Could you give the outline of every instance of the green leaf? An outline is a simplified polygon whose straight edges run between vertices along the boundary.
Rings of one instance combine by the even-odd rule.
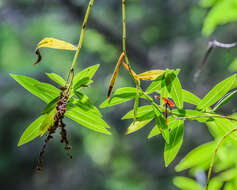
[[[80,107],[86,111],[88,110],[95,113],[96,114],[100,117],[102,117],[102,114],[100,112],[92,103],[86,95],[80,92],[75,92],[75,96],[76,95],[78,99],[74,99],[73,104],[78,106],[79,107]]]
[[[173,180],[174,185],[183,190],[202,190],[206,189],[194,180],[190,178],[178,176],[177,178],[176,176]]]
[[[48,103],[58,96],[60,94],[60,90],[55,87],[51,85],[46,83],[40,82],[34,79],[29,77],[23,76],[18,75],[10,74],[14,79],[26,89],[34,95],[38,97],[47,103]]]
[[[166,78],[166,83],[171,84],[171,88],[170,90],[168,89],[170,95],[176,105],[179,109],[182,109],[183,107],[183,102],[182,87],[179,80],[177,76],[174,72],[170,73]],[[167,89],[169,87],[168,85]],[[179,73],[179,70],[178,71]]]
[[[206,163],[210,163],[211,161],[212,155],[213,155],[216,144],[215,142],[208,142],[210,143],[203,144],[200,146],[194,149],[185,156],[174,169],[178,172],[191,168],[195,166],[197,166],[205,162]]]
[[[184,121],[180,120],[176,120],[177,124],[177,127],[172,130],[171,129],[170,136],[170,142],[168,145],[166,142],[165,146],[164,155],[165,162],[165,166],[168,167],[169,164],[174,160],[176,156],[179,151],[183,141],[184,127]]]
[[[183,101],[184,101],[191,104],[196,105],[198,105],[200,102],[201,101],[200,98],[197,97],[197,96],[190,92],[186,90],[182,89],[182,91]]]
[[[73,84],[73,88],[75,87],[74,84],[75,85],[81,80],[84,78],[88,78],[89,79],[88,83],[90,81],[99,67],[101,65],[97,64],[92,66],[91,66],[83,70],[74,77]]]
[[[215,30],[218,25],[226,24],[227,23],[237,21],[237,4],[236,0],[221,0],[217,1],[216,1],[211,10],[208,14],[205,20],[202,31],[203,34],[208,36],[209,35]]]
[[[57,101],[59,100],[59,96],[57,97],[47,104],[47,105],[42,112],[42,114],[46,114],[53,110],[56,106]]]
[[[235,90],[227,94],[217,102],[217,103],[213,109],[213,111],[216,111],[229,101],[237,92],[237,90]]]
[[[178,120],[172,117],[168,117],[167,119],[167,123],[169,124],[167,124],[169,129],[171,129],[171,130],[177,127],[177,122]],[[157,125],[155,125],[152,129],[148,136],[148,140],[149,139],[160,134],[161,133]]]
[[[236,124],[237,122],[233,122],[227,119],[223,118],[214,118],[214,120],[206,123],[208,126],[210,131],[214,137],[221,137],[225,135],[226,133],[235,128],[236,128]],[[235,133],[233,133],[227,138],[231,139],[232,143],[237,143],[237,134]]]
[[[155,117],[154,116],[154,114],[153,109],[151,105],[148,105],[144,106],[138,107],[137,112],[137,116],[135,117],[140,118],[141,118],[141,117],[146,119],[151,118]],[[130,119],[134,118],[134,110],[130,110],[127,114],[122,117],[122,119]]]
[[[80,88],[88,85],[89,84],[93,82],[92,79],[91,81],[89,77],[85,77],[80,80],[74,85],[73,84],[73,89],[76,90]]]
[[[136,97],[136,88],[126,87],[125,88],[121,88],[116,90],[111,98],[105,100],[100,106],[100,108],[103,108],[113,106],[130,100]]]
[[[64,115],[78,123],[84,127],[88,128],[97,132],[102,133],[109,135],[112,134],[105,128],[110,128],[102,118],[93,112],[89,111],[90,110],[86,111],[80,107],[76,106],[69,108],[68,111]]]
[[[136,120],[135,122],[133,121],[126,131],[126,135],[133,133],[137,131],[142,128],[152,120],[153,119],[148,119],[146,120],[141,120],[143,121]]]
[[[148,93],[148,94],[156,91],[160,89],[161,87],[161,82],[165,75],[165,71],[163,74],[159,76],[156,80],[152,82],[148,88],[147,87],[146,93]]]
[[[171,81],[167,80],[166,76],[170,74],[171,71],[167,70],[169,71],[166,71],[166,73],[165,77],[161,82],[161,86],[160,101],[160,105],[163,105],[165,103],[163,99],[164,98],[162,97],[167,98],[169,97],[169,93],[171,88]]]
[[[45,119],[46,119],[47,115],[42,115],[39,117],[33,122],[29,125],[23,133],[19,141],[17,146],[20,146],[27,143],[31,141],[37,137],[39,136],[40,132],[40,126]]]
[[[136,95],[134,102],[134,110],[133,108],[134,112],[134,118],[133,116],[134,123],[136,121],[137,117],[137,111],[139,104],[139,92],[137,88]]]
[[[168,126],[166,125],[165,120],[161,112],[157,106],[154,103],[152,104],[153,110],[155,114],[156,123],[158,127],[161,132],[161,133],[165,140],[168,145],[170,142],[170,138]]]
[[[58,84],[64,87],[66,84],[65,80],[60,76],[58,74],[54,73],[46,73],[47,76],[52,80]]]
[[[230,77],[217,84],[212,90],[208,92],[208,93],[201,101],[197,107],[197,109],[203,110],[207,108],[213,104],[226,94],[230,89],[236,79],[236,74],[235,74]]]
[[[53,126],[53,125],[55,121],[55,115],[57,111],[55,107],[48,115],[47,113],[47,116],[43,122],[41,123],[40,127],[40,131],[39,135],[41,136],[44,135],[45,132],[52,126]]]

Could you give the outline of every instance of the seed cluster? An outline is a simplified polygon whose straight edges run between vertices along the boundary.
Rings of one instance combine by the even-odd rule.
[[[61,129],[60,133],[61,137],[60,143],[65,143],[65,145],[64,149],[68,151],[69,151],[72,147],[69,144],[69,142],[67,138],[67,132],[65,128],[66,126],[63,122],[64,115],[66,111],[66,104],[69,97],[69,95],[68,93],[64,93],[65,88],[63,88],[60,94],[60,96],[58,101],[56,104],[56,109],[57,111],[54,117],[54,124],[50,127],[49,127],[47,136],[45,140],[44,139],[44,143],[40,152],[38,165],[36,169],[39,171],[41,170],[40,164],[41,166],[43,163],[42,157],[45,152],[47,144],[53,137],[52,135],[56,132],[57,128],[59,128]],[[72,157],[69,152],[67,152],[67,154],[72,160]]]

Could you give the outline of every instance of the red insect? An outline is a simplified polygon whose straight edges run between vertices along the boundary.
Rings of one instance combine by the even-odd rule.
[[[175,103],[168,99],[164,97],[162,98],[165,103],[165,116],[166,126],[167,124],[168,110],[168,105],[171,110],[171,107],[174,107],[175,105]],[[159,99],[160,97],[159,96],[155,96],[155,99]]]

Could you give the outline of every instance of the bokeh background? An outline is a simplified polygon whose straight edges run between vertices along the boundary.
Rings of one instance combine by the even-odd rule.
[[[128,136],[124,133],[130,122],[119,119],[132,108],[132,103],[127,103],[114,107],[101,110],[104,115],[104,119],[111,125],[112,136],[107,136],[88,130],[69,120],[66,120],[70,142],[73,147],[72,151],[73,159],[68,159],[62,146],[59,142],[60,138],[58,135],[50,142],[44,158],[44,172],[36,173],[35,167],[43,138],[39,138],[21,147],[16,146],[23,131],[34,119],[38,117],[45,105],[42,101],[33,96],[11,78],[9,73],[21,74],[34,77],[41,81],[52,82],[45,76],[45,72],[55,72],[65,77],[70,67],[73,57],[72,52],[47,49],[42,50],[43,61],[38,65],[32,66],[36,58],[34,51],[37,43],[45,37],[52,37],[64,40],[76,44],[79,38],[82,20],[89,0],[39,0],[35,1],[27,0],[0,0],[0,7],[0,136],[0,190],[54,189],[109,190],[153,190],[162,189],[173,190],[177,189],[172,182],[173,177],[180,174],[175,173],[174,166],[193,148],[212,139],[206,127],[200,123],[192,122],[185,122],[185,129],[184,142],[176,160],[166,169],[164,165],[163,154],[164,140],[158,136],[148,141],[146,137],[151,129],[152,125],[142,129],[136,133]],[[193,92],[201,97],[217,83],[237,70],[237,64],[232,64],[237,54],[236,48],[226,50],[216,49],[211,55],[198,80],[194,83],[193,75],[205,52],[210,39],[217,39],[223,42],[230,42],[237,41],[237,27],[236,23],[221,26],[208,38],[201,33],[204,21],[209,9],[201,6],[198,0],[184,0],[180,1],[166,0],[127,0],[127,50],[132,66],[137,73],[151,69],[180,68],[180,79],[184,88]],[[121,34],[122,30],[121,17],[121,2],[112,0],[96,0],[90,16],[83,46],[76,68],[77,71],[91,65],[100,64],[100,68],[95,76],[93,85],[84,91],[98,107],[105,100],[108,83],[121,50]],[[133,85],[133,81],[125,70],[122,68],[115,88]],[[223,107],[220,112],[225,115],[236,111],[236,97],[231,103]],[[184,171],[183,175],[188,175]]]

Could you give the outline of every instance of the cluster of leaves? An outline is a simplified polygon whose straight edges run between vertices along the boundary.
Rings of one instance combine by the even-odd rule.
[[[86,95],[81,92],[81,89],[86,87],[93,82],[92,78],[99,67],[99,65],[95,65],[85,69],[77,74],[74,78],[71,92],[69,98],[67,102],[67,110],[65,116],[69,118],[83,126],[95,131],[109,135],[110,133],[107,129],[109,128],[108,124],[103,120],[100,111],[94,106]],[[19,141],[18,146],[20,146],[34,139],[39,136],[42,136],[49,128],[52,124],[54,120],[55,111],[56,103],[58,99],[60,94],[60,90],[54,86],[50,84],[41,82],[29,77],[11,74],[11,75],[17,82],[34,95],[42,100],[47,103],[46,108],[42,111],[42,115],[40,116],[28,126],[22,135]],[[66,81],[60,76],[54,73],[46,73],[47,76],[62,87],[66,86]]]
[[[161,134],[165,141],[164,155],[165,165],[168,166],[176,156],[182,144],[184,129],[184,119],[196,120],[200,122],[207,122],[215,118],[219,119],[223,119],[222,116],[215,113],[220,107],[230,100],[234,93],[226,96],[225,95],[230,89],[236,79],[236,74],[226,79],[214,87],[202,100],[190,92],[183,89],[178,78],[179,70],[170,70],[168,69],[156,78],[144,92],[140,89],[128,87],[117,89],[110,98],[104,101],[100,106],[102,108],[108,107],[120,104],[128,101],[134,99],[134,108],[121,118],[124,119],[134,119],[126,131],[126,134],[134,133],[145,126],[153,120],[155,120],[156,124],[152,129],[148,137],[149,139],[157,135]],[[170,117],[166,118],[168,113],[162,114],[167,111],[164,107],[167,103],[163,100],[170,98],[174,101],[177,109],[169,110]],[[196,109],[183,109],[183,102],[195,105]],[[150,96],[154,93],[160,94],[160,105]],[[149,105],[144,105],[139,107],[139,98],[149,101]],[[213,109],[209,107],[217,102],[218,102]]]

